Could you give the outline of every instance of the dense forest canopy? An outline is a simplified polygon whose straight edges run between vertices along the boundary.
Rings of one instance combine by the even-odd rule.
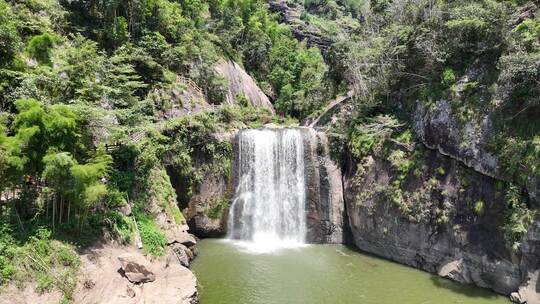
[[[540,14],[538,2],[497,0],[468,1],[462,0],[284,0],[297,13],[292,21],[270,10],[268,2],[260,0],[0,0],[0,237],[0,284],[20,279],[29,271],[45,291],[56,284],[54,279],[17,256],[37,254],[48,257],[47,264],[71,269],[79,264],[64,245],[51,245],[51,238],[83,244],[106,232],[123,242],[131,242],[132,221],[117,210],[133,202],[135,215],[150,254],[159,255],[165,242],[147,207],[150,194],[160,193],[160,203],[180,224],[184,220],[177,206],[168,205],[169,197],[176,197],[164,168],[173,164],[185,181],[186,197],[201,178],[195,167],[194,154],[206,155],[224,164],[215,169],[230,172],[231,145],[209,136],[213,133],[234,128],[257,127],[269,122],[287,124],[317,117],[334,98],[352,91],[351,111],[330,130],[360,165],[370,153],[383,149],[390,140],[408,147],[414,139],[413,114],[419,103],[431,110],[442,100],[449,102],[461,123],[476,121],[488,114],[495,121],[490,138],[490,151],[498,157],[508,200],[508,224],[503,228],[511,246],[517,247],[536,213],[526,198],[525,185],[530,177],[540,178]],[[236,96],[237,105],[224,105],[228,82],[214,68],[223,60],[233,60],[245,69],[273,103],[277,116],[247,104],[244,96]],[[187,79],[201,89],[203,100],[219,109],[168,119],[168,112],[180,103],[173,90],[183,85],[178,79]],[[413,170],[414,152],[387,153],[403,181]],[[72,271],[64,272],[68,285],[61,288],[68,300],[75,284]],[[402,199],[398,181],[391,195],[399,206],[408,209]]]

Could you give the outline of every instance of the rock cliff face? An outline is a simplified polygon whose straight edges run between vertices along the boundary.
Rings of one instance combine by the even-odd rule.
[[[330,159],[328,141],[324,133],[317,132],[313,129],[303,128],[306,171],[307,191],[307,222],[308,228],[307,241],[311,243],[344,243],[344,217],[345,213],[343,195],[343,189],[341,179],[341,171],[338,165]]]
[[[221,237],[225,236],[226,230],[226,218],[228,203],[231,199],[233,194],[232,179],[230,175],[223,169],[226,165],[216,160],[199,155],[195,160],[195,169],[200,175],[200,179],[195,186],[191,195],[187,195],[188,186],[186,182],[178,173],[178,169],[173,166],[169,167],[167,171],[171,178],[171,182],[177,193],[179,204],[190,230],[190,232],[201,238],[210,237]],[[213,137],[216,142],[226,142],[231,146],[234,138],[235,132],[228,132],[230,133],[214,134]]]
[[[325,35],[316,27],[305,22],[301,18],[301,14],[303,9],[300,5],[284,0],[272,0],[268,2],[270,10],[279,14],[280,18],[280,22],[289,25],[295,37],[296,38],[301,41],[307,41],[308,46],[316,46],[322,50],[326,50],[330,48],[334,41],[326,35]]]
[[[479,286],[489,288],[504,294],[510,294],[513,301],[520,303],[540,303],[540,285],[538,285],[538,274],[540,267],[540,247],[538,231],[540,223],[538,219],[529,230],[518,252],[512,253],[503,258],[501,252],[490,247],[484,248],[480,247],[473,250],[451,243],[448,249],[452,249],[460,255],[458,259],[438,269],[439,274],[461,282],[473,283]],[[462,167],[467,166],[478,172],[473,180],[483,180],[482,187],[496,184],[498,180],[504,181],[508,179],[500,171],[498,158],[490,152],[487,145],[493,130],[493,120],[489,111],[473,120],[460,123],[455,112],[448,101],[439,100],[431,110],[418,103],[414,115],[414,128],[421,142],[426,146],[448,157],[450,162],[454,162]],[[524,187],[531,206],[538,205],[540,196],[540,179],[534,176],[529,176]],[[489,239],[494,242],[498,239],[502,239],[496,226],[488,230],[473,224],[467,229],[469,234],[483,231],[486,235],[479,240]],[[490,270],[498,269],[490,275],[486,274],[485,263],[479,263],[478,258],[474,258],[469,254],[476,251],[477,257],[482,257],[482,261],[488,261],[483,257],[496,256],[490,261],[499,266],[504,266],[504,270],[491,266]],[[495,202],[499,208],[493,216],[504,214],[505,210],[500,207],[506,205],[504,198],[497,198],[486,197],[486,201]],[[479,280],[474,277],[481,277],[493,276],[495,280]],[[446,240],[448,232],[441,237]],[[411,265],[411,260],[402,262]],[[464,254],[469,256],[464,259]]]
[[[456,115],[453,111],[450,102],[443,100],[438,100],[431,111],[425,107],[422,103],[418,102],[416,110],[414,114],[414,128],[421,141],[427,146],[462,162],[466,165],[485,175],[493,177],[500,177],[498,173],[498,162],[495,156],[486,150],[486,141],[489,137],[492,129],[492,122],[489,115],[485,115],[476,121],[470,121],[460,124],[457,120]]]
[[[202,181],[197,187],[193,196],[189,201],[184,211],[190,230],[199,237],[221,237],[225,236],[226,230],[226,222],[223,218],[226,217],[226,211],[222,212],[222,216],[216,217],[210,217],[209,212],[217,201],[223,199],[229,199],[232,192],[231,185],[228,178],[210,171],[204,171]]]
[[[227,82],[226,104],[235,104],[239,95],[243,95],[252,106],[268,109],[273,115],[275,112],[273,106],[269,99],[257,85],[253,79],[236,62],[228,60],[229,61],[222,60],[215,68],[218,74],[222,76]]]
[[[460,123],[457,118],[458,114],[453,110],[449,101],[443,100],[438,100],[431,110],[427,108],[420,102],[418,101],[414,115],[414,129],[420,140],[426,146],[461,162],[465,165],[472,168],[482,174],[502,180],[507,180],[506,176],[500,172],[499,162],[495,154],[489,151],[487,145],[490,138],[493,134],[493,122],[490,113],[488,112],[472,120]],[[526,186],[529,197],[538,204],[540,197],[540,179],[533,176],[529,176]]]
[[[540,258],[540,245],[538,235],[538,223],[529,232],[519,251],[513,253],[505,242],[502,233],[506,202],[496,179],[479,173],[456,160],[441,154],[437,150],[423,149],[423,172],[415,178],[407,181],[401,187],[406,192],[402,195],[413,202],[410,206],[397,205],[388,192],[396,173],[387,160],[371,156],[361,175],[354,164],[350,164],[344,176],[344,190],[348,216],[354,245],[365,251],[466,284],[472,284],[508,295],[518,290],[513,296],[517,300],[529,303],[539,303],[540,288],[536,285]],[[482,209],[478,207],[479,201],[483,205]]]

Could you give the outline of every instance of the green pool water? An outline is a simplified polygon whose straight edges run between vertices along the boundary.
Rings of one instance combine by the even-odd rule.
[[[459,303],[478,304],[488,303],[493,304],[502,303],[509,304],[507,298],[482,289],[461,285],[418,270],[354,251],[344,246],[336,245],[311,245],[306,247],[291,249],[285,249],[272,253],[254,254],[228,241],[207,239],[199,242],[200,253],[191,267],[198,279],[201,304],[294,304],[298,303],[315,304],[441,304]]]

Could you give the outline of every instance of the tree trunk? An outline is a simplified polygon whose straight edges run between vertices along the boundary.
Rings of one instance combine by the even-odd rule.
[[[63,210],[63,198],[60,194],[59,214],[59,226],[62,222]]]
[[[55,225],[55,217],[56,201],[56,195],[53,195],[53,200],[52,217],[52,231],[54,235]]]
[[[43,196],[45,197],[45,207],[44,205],[46,212],[46,219],[49,219],[49,214],[48,216],[49,210],[49,205],[50,199],[48,195]]]

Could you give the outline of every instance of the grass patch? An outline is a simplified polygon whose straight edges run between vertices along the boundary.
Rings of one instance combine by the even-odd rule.
[[[144,252],[154,257],[158,257],[162,256],[165,252],[165,248],[167,244],[165,234],[157,225],[153,220],[144,215],[136,214],[137,222],[143,247]]]
[[[231,203],[230,199],[226,198],[218,198],[213,201],[210,207],[207,211],[206,213],[208,217],[214,219],[221,219],[224,213],[226,209],[227,210]]]
[[[174,189],[171,184],[169,177],[164,169],[153,169],[150,173],[150,196],[158,200],[158,205],[164,208],[165,211],[168,216],[174,219],[177,224],[185,224],[185,219],[183,215],[176,204],[176,194]]]
[[[75,252],[72,244],[64,243],[57,240],[51,239],[51,231],[46,228],[41,228],[37,229],[35,234],[31,236],[24,242],[20,242],[13,238],[9,226],[3,225],[0,229],[2,233],[0,237],[0,285],[13,283],[20,287],[22,287],[29,282],[33,281],[37,283],[36,289],[40,293],[50,292],[54,289],[61,291],[64,297],[64,301],[71,300],[75,288],[77,283],[77,276],[80,265],[80,260],[78,256]]]

